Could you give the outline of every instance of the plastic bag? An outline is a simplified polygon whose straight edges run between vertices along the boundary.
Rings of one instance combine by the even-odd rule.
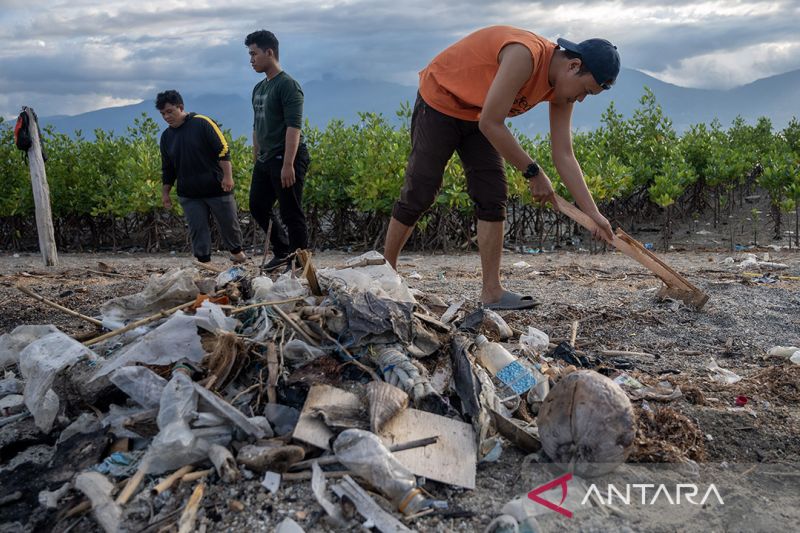
[[[283,346],[283,355],[286,361],[291,365],[295,366],[303,364],[326,354],[326,352],[316,347],[310,345],[299,339],[293,339]]]
[[[92,377],[92,381],[121,367],[139,362],[154,365],[167,365],[178,361],[184,358],[197,363],[201,362],[205,355],[197,330],[195,317],[189,316],[182,312],[178,312],[171,316],[166,322],[119,351],[114,358],[106,361],[97,373]]]
[[[534,327],[529,326],[526,334],[520,335],[519,344],[524,353],[531,356],[535,356],[543,353],[549,348],[549,336],[542,331]]]
[[[742,378],[733,372],[729,370],[720,367],[712,357],[712,359],[707,367],[712,373],[711,379],[721,383],[732,384],[741,380]]]
[[[24,348],[31,343],[44,336],[53,333],[60,332],[54,325],[23,325],[15,328],[12,332],[0,336],[0,367],[4,368],[18,363],[20,354]]]
[[[195,316],[196,326],[212,333],[222,330],[228,332],[233,332],[240,323],[237,319],[226,316],[224,312],[220,306],[207,300],[206,299],[196,311]]]
[[[253,278],[251,283],[253,291],[253,301],[258,302],[267,301],[266,297],[270,289],[273,285],[271,278],[264,276],[260,276]]]
[[[161,395],[166,384],[167,380],[159,376],[148,368],[141,366],[129,366],[117,369],[110,378],[111,382],[141,406],[147,408],[155,408],[159,407]]]
[[[405,282],[395,270],[387,263],[382,255],[375,251],[371,251],[346,261],[348,268],[340,269],[327,268],[316,271],[319,282],[336,291],[343,290],[350,293],[368,291],[379,297],[407,303],[417,303]],[[380,262],[380,264],[370,264]]]
[[[299,280],[293,276],[291,272],[286,272],[277,279],[272,286],[263,292],[263,297],[259,301],[280,301],[300,297],[304,297],[309,295],[307,288],[301,284]],[[278,304],[277,307],[284,311],[290,311],[295,307],[295,302],[287,302],[289,303]]]
[[[49,433],[60,407],[60,402],[58,397],[51,387],[56,375],[63,369],[85,358],[95,359],[96,355],[90,350],[79,342],[59,331],[48,334],[31,343],[22,350],[19,357],[19,365],[20,371],[26,382],[24,393],[25,404],[33,415],[36,424],[44,433]]]
[[[160,276],[152,276],[147,285],[141,292],[131,295],[115,298],[104,303],[101,307],[101,313],[104,319],[121,320],[127,320],[149,316],[161,311],[193,300],[200,292],[193,279],[199,274],[195,267],[177,270],[172,270]]]

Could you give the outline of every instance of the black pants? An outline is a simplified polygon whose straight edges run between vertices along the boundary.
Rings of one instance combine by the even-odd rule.
[[[308,236],[306,220],[302,205],[302,195],[305,177],[310,160],[306,145],[300,145],[294,162],[295,180],[293,187],[283,188],[281,184],[281,170],[283,163],[283,157],[279,156],[263,161],[256,161],[253,172],[249,203],[251,214],[264,231],[267,231],[270,219],[273,223],[270,238],[273,253],[278,257],[283,257],[298,249],[305,249],[308,245]],[[277,199],[279,206],[280,220],[274,215],[273,206]]]

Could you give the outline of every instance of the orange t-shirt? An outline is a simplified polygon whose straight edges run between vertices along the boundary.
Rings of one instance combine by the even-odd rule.
[[[501,50],[508,44],[517,43],[525,45],[532,53],[533,70],[530,78],[520,90],[508,114],[510,118],[533,108],[536,104],[551,99],[553,90],[548,79],[550,62],[557,45],[531,32],[509,26],[493,26],[476,31],[450,46],[435,57],[427,67],[420,72],[420,94],[426,103],[446,115],[469,121],[478,121],[486,96],[499,68],[498,57]]]

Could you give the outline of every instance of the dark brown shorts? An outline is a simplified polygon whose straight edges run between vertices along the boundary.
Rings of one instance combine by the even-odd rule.
[[[406,169],[405,180],[400,196],[393,209],[393,217],[405,225],[412,226],[433,203],[441,187],[445,166],[455,151],[459,154],[465,171],[468,194],[475,204],[477,219],[487,221],[503,221],[506,215],[507,187],[503,160],[497,151],[480,131],[477,122],[458,119],[439,112],[427,104],[418,93],[414,108],[410,129],[412,146]]]

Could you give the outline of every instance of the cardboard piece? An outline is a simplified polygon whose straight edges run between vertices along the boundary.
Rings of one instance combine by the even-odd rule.
[[[406,409],[389,421],[378,434],[387,447],[393,445],[434,436],[440,437],[435,444],[393,453],[399,462],[417,476],[468,489],[475,489],[477,443],[473,428],[469,424],[423,411]],[[330,451],[329,441],[335,435],[323,422],[310,414],[317,406],[337,404],[349,409],[362,405],[359,396],[327,385],[313,385],[310,390],[293,435],[295,439]]]

